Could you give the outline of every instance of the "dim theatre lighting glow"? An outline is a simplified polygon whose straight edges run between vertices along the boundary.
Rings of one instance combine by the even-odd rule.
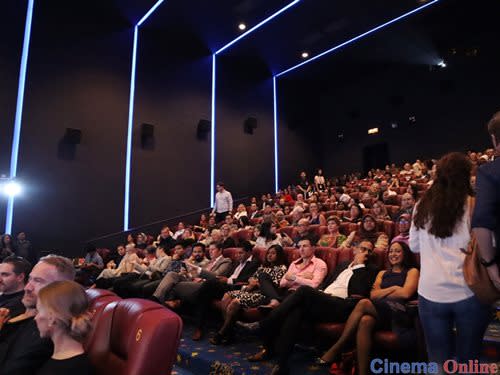
[[[393,19],[371,29],[357,36],[350,39],[327,50],[313,57],[308,60],[301,63],[295,65],[275,75],[278,77],[282,76],[304,65],[312,62],[326,55],[344,47],[377,31],[388,26],[424,9],[440,1],[438,0],[434,0],[401,15]]]
[[[304,59],[309,57],[309,53],[307,52],[303,52],[301,55],[302,59],[303,57]]]
[[[442,67],[440,68],[445,68],[447,65],[444,60],[441,60],[438,64],[438,66]]]
[[[246,24],[244,23],[240,23],[238,26],[239,30],[244,31],[246,28]]]
[[[10,178],[12,179],[17,176],[17,169],[19,149],[23,108],[28,59],[31,33],[32,21],[33,16],[34,0],[29,0],[27,6],[27,12],[25,26],[23,45],[20,68],[15,118],[13,134],[10,169]],[[10,195],[7,204],[5,233],[11,233],[12,231],[13,212],[14,202],[14,195]]]
[[[157,9],[165,0],[158,0],[155,4],[139,21],[134,28],[133,43],[130,86],[129,107],[128,124],[127,131],[126,154],[125,179],[124,206],[124,211],[123,228],[126,232],[129,228],[130,193],[131,164],[132,154],[133,121],[135,90],[136,68],[137,59],[138,41],[139,28]]]

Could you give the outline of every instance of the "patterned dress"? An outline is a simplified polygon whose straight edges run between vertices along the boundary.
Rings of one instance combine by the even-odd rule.
[[[256,307],[266,302],[267,298],[264,294],[261,293],[259,289],[248,291],[240,290],[228,292],[232,299],[236,298],[240,300],[240,304],[242,308]],[[280,281],[287,272],[287,265],[279,265],[270,267],[260,266],[256,271],[252,277],[258,279],[261,274],[268,274],[271,278],[274,284],[278,287],[280,283]]]

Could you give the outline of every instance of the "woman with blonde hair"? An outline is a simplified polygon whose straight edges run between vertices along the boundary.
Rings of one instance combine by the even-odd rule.
[[[78,375],[90,375],[94,373],[88,358],[84,351],[82,343],[91,329],[91,315],[89,311],[89,300],[82,286],[72,281],[55,281],[39,290],[37,304],[37,312],[35,319],[41,337],[50,339],[54,345],[53,356],[38,370],[37,375],[61,375],[65,374]]]

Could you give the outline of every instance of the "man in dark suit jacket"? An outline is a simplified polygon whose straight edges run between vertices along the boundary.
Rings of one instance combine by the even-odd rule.
[[[476,198],[474,214],[472,218],[472,227],[477,238],[481,259],[481,263],[487,267],[488,275],[498,290],[500,290],[500,158],[496,158],[495,160],[483,165],[477,170],[476,191]],[[488,130],[496,153],[500,156],[500,112],[497,112],[488,123]]]
[[[367,262],[373,250],[373,244],[368,241],[362,241],[354,250],[354,261],[339,264],[333,273],[328,277],[322,287],[326,288],[322,291],[307,286],[303,286],[284,300],[268,317],[259,322],[241,325],[251,330],[259,330],[264,340],[264,349],[255,355],[250,357],[249,360],[264,360],[270,358],[275,348],[279,356],[278,364],[271,374],[288,374],[288,359],[298,338],[299,330],[303,322],[311,323],[328,322],[345,322],[357,303],[359,296],[368,297],[378,270]]]
[[[22,298],[24,294],[24,287],[31,269],[31,264],[23,258],[15,256],[11,256],[4,259],[0,266],[0,309],[9,309],[9,316],[12,318],[23,313],[26,310],[22,302]]]
[[[252,246],[247,240],[241,248],[237,249],[235,265],[233,263],[233,272],[229,277],[219,276],[215,279],[207,280],[200,288],[197,293],[195,308],[195,320],[196,328],[192,338],[194,340],[199,340],[202,335],[202,329],[205,318],[206,312],[210,307],[213,300],[217,300],[222,298],[226,292],[233,290],[239,289],[248,282],[248,279],[254,274],[259,265],[258,259],[253,259],[252,252]]]

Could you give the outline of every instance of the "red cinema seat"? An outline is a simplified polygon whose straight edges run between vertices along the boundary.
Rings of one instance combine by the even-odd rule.
[[[95,333],[88,342],[86,346],[90,360],[96,370],[97,375],[117,374],[124,375],[165,375],[170,373],[175,360],[182,330],[182,321],[178,315],[154,302],[140,299],[117,300],[106,305],[99,317],[95,322]]]

